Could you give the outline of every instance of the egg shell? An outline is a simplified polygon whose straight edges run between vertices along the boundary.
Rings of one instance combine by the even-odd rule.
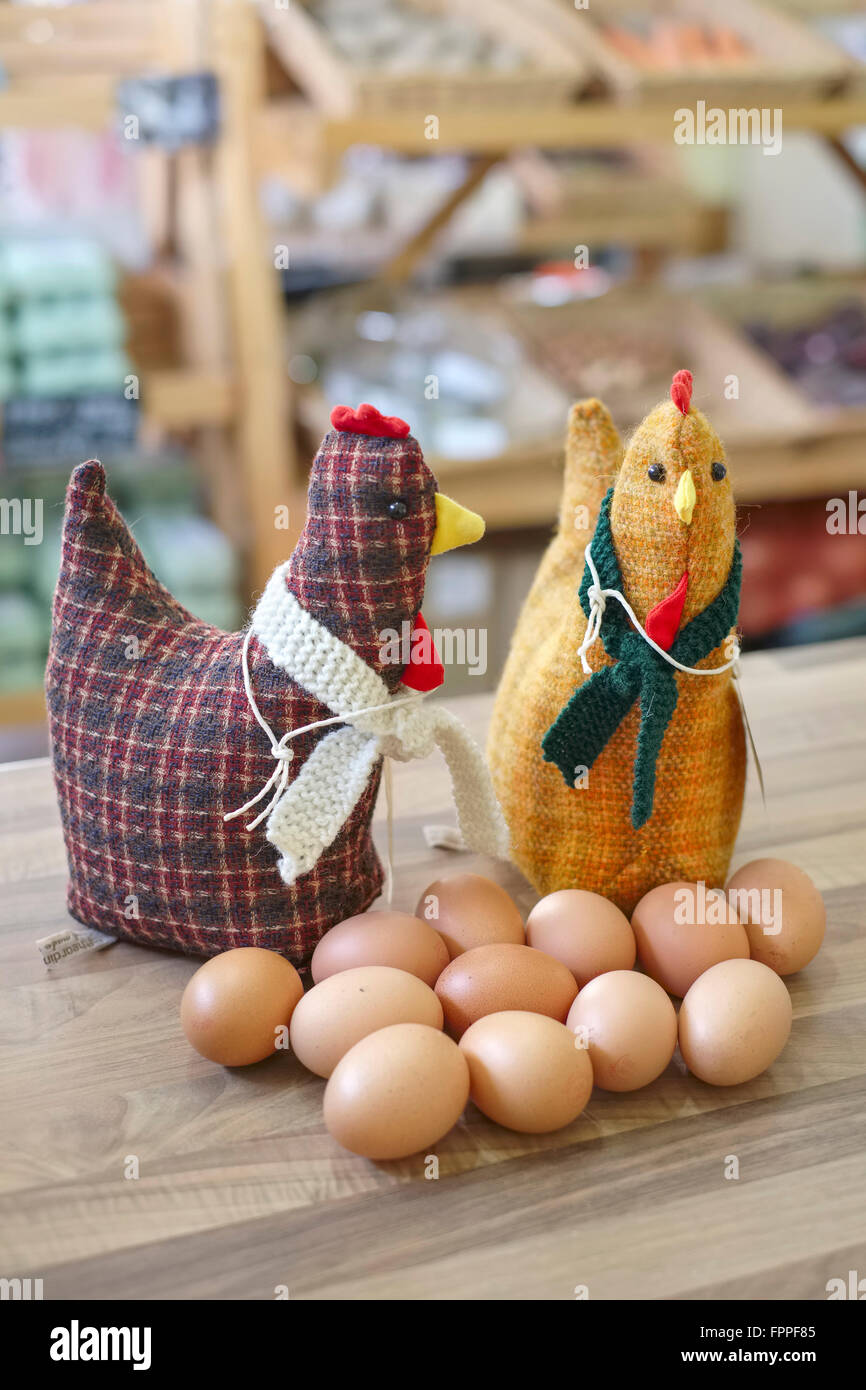
[[[598,976],[583,988],[569,1011],[567,1025],[587,1046],[596,1085],[605,1090],[617,1092],[633,1091],[650,1084],[665,1070],[673,1055],[677,1041],[677,1015],[669,996],[653,979],[634,970],[619,970]]]
[[[303,994],[303,984],[294,966],[278,953],[257,947],[241,947],[223,952],[206,961],[190,978],[183,993],[180,1014],[182,1027],[190,1043],[202,1056],[226,1066],[245,1066],[262,1060],[274,1052],[281,1038],[281,1030],[289,1026],[295,1009]]]
[[[592,1092],[593,1074],[587,1050],[576,1046],[575,1036],[564,1025],[546,1015],[524,1011],[507,1011],[487,1015],[470,1025],[458,1043],[469,1064],[471,1098],[485,1116],[499,1124],[522,1133],[549,1133],[570,1124],[584,1109]]]
[[[455,1125],[467,1103],[470,1082],[468,1065],[458,1046],[442,1032],[415,1022],[387,1026],[357,1042],[337,1064],[324,1091],[324,1120],[331,1137],[351,1152],[376,1160],[396,1159],[427,1151]]]
[[[766,1070],[781,1053],[789,1037],[792,1019],[792,1005],[786,986],[774,971],[757,961],[734,959],[717,964],[701,975],[686,994],[679,1012],[679,1044],[683,1059],[691,1072],[704,1082],[718,1086],[729,1086],[746,1082]]]
[[[390,966],[411,973],[432,987],[450,959],[446,945],[437,931],[416,916],[396,911],[376,910],[354,916],[334,926],[319,940],[311,960],[311,975],[315,983],[347,969],[368,965]]]
[[[709,889],[693,883],[676,882],[658,886],[646,894],[635,907],[631,922],[637,944],[638,957],[646,972],[671,994],[682,998],[696,979],[707,969],[723,960],[749,957],[749,941],[744,926],[737,920],[716,923],[711,917],[721,908],[720,890]],[[676,917],[684,912],[696,921],[678,921]]]
[[[736,894],[736,910],[747,931],[751,957],[785,977],[805,967],[816,955],[823,941],[826,927],[826,909],[820,893],[808,875],[791,863],[773,858],[764,858],[750,862],[739,869],[728,881],[727,892]]]
[[[444,940],[451,959],[470,949],[494,943],[526,944],[523,919],[515,903],[501,886],[482,876],[470,872],[434,880],[423,893],[416,908],[416,915],[436,929]]]
[[[543,951],[564,963],[574,975],[580,988],[596,976],[608,971],[630,970],[636,961],[636,942],[629,921],[617,906],[601,895],[578,889],[564,889],[552,893],[541,899],[530,912],[526,925],[527,944]]]
[[[317,1075],[328,1078],[342,1057],[362,1038],[389,1025],[412,1022],[441,1030],[443,1023],[443,1009],[433,990],[413,974],[387,966],[363,966],[339,972],[313,986],[298,1004],[293,1015],[290,1031],[291,1047],[302,1064]]]
[[[459,1038],[471,1024],[485,1015],[511,1010],[520,1010],[547,1015],[563,1024],[577,992],[577,983],[567,967],[547,954],[524,945],[500,943],[475,948],[456,957],[443,972],[436,984],[436,993],[442,1005],[448,1031]]]

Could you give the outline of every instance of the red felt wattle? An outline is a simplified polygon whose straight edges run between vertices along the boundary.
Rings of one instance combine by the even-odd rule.
[[[445,671],[426,623],[419,611],[410,638],[410,660],[401,678],[403,684],[413,690],[426,693],[442,685],[445,678]]]
[[[683,415],[687,415],[690,407],[693,387],[693,377],[690,371],[684,369],[675,373],[670,390],[671,400]]]
[[[331,425],[340,432],[358,433],[373,437],[402,439],[409,435],[410,429],[408,423],[395,416],[384,416],[379,410],[369,403],[363,403],[355,410],[347,406],[335,406],[330,415]]]
[[[665,598],[655,605],[648,615],[645,626],[646,631],[656,644],[666,651],[670,649],[678,630],[682,615],[688,586],[688,573],[684,572],[676,588]]]

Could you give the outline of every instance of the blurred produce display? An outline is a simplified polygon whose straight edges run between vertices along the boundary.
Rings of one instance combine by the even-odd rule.
[[[759,320],[747,322],[744,326],[754,342],[771,355],[817,405],[866,406],[866,306],[856,301],[848,301],[794,326]]]
[[[689,366],[728,446],[750,515],[760,594],[746,620],[751,641],[805,632],[812,613],[856,623],[857,566],[851,537],[835,537],[832,559],[791,514],[801,553],[797,573],[769,523],[778,499],[864,483],[862,406],[866,405],[866,295],[853,278],[829,294],[824,274],[758,283],[765,246],[778,247],[786,273],[856,264],[862,233],[855,161],[866,151],[866,123],[843,128],[828,107],[838,97],[849,112],[866,93],[866,10],[854,0],[620,0],[258,0],[223,6],[204,0],[195,24],[162,23],[159,6],[113,7],[110,32],[87,2],[57,6],[50,20],[8,3],[0,65],[4,100],[23,117],[0,135],[0,495],[45,502],[41,545],[5,528],[0,556],[0,682],[39,687],[67,469],[89,454],[103,456],[149,562],[194,614],[231,628],[239,619],[237,586],[260,582],[280,553],[271,504],[302,483],[309,452],[296,423],[320,436],[332,404],[368,400],[406,419],[458,497],[464,484],[491,524],[484,554],[442,562],[428,608],[442,621],[489,633],[490,683],[551,519],[567,411],[575,398],[603,397],[624,432],[666,394],[674,370]],[[762,112],[795,103],[782,157],[764,161],[761,151],[681,149],[658,116],[696,102]],[[118,111],[146,115],[130,93],[150,95],[219,90],[221,123],[197,132],[212,141],[171,156],[121,134]],[[242,582],[224,536],[200,515],[205,501],[245,556]],[[824,146],[822,136],[845,140],[847,168]],[[820,160],[828,177],[806,209]],[[805,129],[813,131],[809,161],[797,152]],[[837,213],[846,235],[825,236]],[[142,395],[123,396],[130,373]],[[715,307],[702,293],[722,285]]]
[[[650,402],[664,397],[664,387],[678,368],[680,352],[668,326],[662,323],[629,327],[617,324],[613,318],[608,325],[598,322],[588,327],[573,305],[520,313],[519,320],[523,336],[535,359],[561,385],[568,396],[574,399],[597,396],[604,400],[617,420],[631,422],[640,417],[644,402]]]
[[[624,57],[644,68],[665,70],[715,64],[738,63],[755,54],[749,41],[726,24],[691,22],[674,14],[662,17],[636,11],[625,14],[617,24],[602,23],[601,32],[609,44]]]
[[[313,0],[309,8],[316,21],[326,28],[332,42],[346,59],[361,66],[381,66],[385,72],[402,73],[434,69],[444,72],[455,72],[479,66],[501,71],[514,71],[529,61],[525,52],[505,35],[498,37],[485,33],[469,18],[422,8],[402,0]]]
[[[295,325],[294,338],[317,379],[317,390],[329,406],[344,401],[374,400],[383,411],[408,420],[425,453],[434,458],[461,460],[493,458],[525,441],[561,431],[570,402],[567,395],[532,365],[515,334],[506,331],[494,312],[485,314],[481,301],[463,304],[407,291],[390,294],[378,300],[352,293],[341,302],[315,301]]]
[[[852,74],[843,51],[825,36],[784,11],[774,0],[727,0],[723,6],[712,0],[604,0],[603,4],[575,4],[573,0],[533,0],[532,15],[560,38],[568,51],[582,56],[592,72],[599,72],[604,93],[618,99],[681,99],[760,106],[771,98],[824,96],[843,87]]]
[[[261,4],[260,11],[281,66],[319,108],[340,116],[356,110],[384,112],[412,109],[437,118],[454,106],[481,108],[489,104],[541,105],[546,107],[570,101],[586,87],[590,73],[579,55],[565,50],[528,6],[513,5],[512,0],[286,0],[277,7]]]

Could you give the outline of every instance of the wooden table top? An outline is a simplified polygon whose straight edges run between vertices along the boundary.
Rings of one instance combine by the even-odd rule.
[[[177,1008],[195,961],[122,942],[45,972],[34,941],[66,924],[64,855],[49,766],[44,761],[0,767],[0,1275],[42,1277],[45,1298],[273,1298],[279,1285],[298,1299],[573,1299],[579,1285],[593,1298],[824,1298],[827,1279],[866,1269],[866,939],[863,928],[866,875],[866,640],[745,657],[743,688],[767,783],[765,811],[752,773],[735,864],[763,854],[790,858],[813,876],[828,904],[828,934],[821,955],[789,983],[795,1009],[792,1040],[768,1073],[736,1089],[712,1089],[686,1073],[678,1055],[654,1085],[629,1095],[594,1093],[582,1117],[551,1136],[521,1136],[496,1127],[470,1106],[457,1128],[438,1145],[439,1179],[425,1179],[423,1158],[375,1165],[341,1150],[325,1132],[320,1111],[324,1084],[285,1052],[253,1068],[228,1072],[193,1053],[180,1030]],[[411,911],[425,884],[442,873],[474,868],[500,880],[528,911],[536,897],[513,868],[424,846],[423,824],[453,820],[444,765],[437,759],[395,767],[396,906]],[[482,738],[490,697],[450,702]],[[724,1176],[732,1154],[740,1161],[737,1181]]]

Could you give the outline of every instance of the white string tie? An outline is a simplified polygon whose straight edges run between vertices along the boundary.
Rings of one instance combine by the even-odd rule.
[[[225,822],[255,810],[249,830],[265,821],[264,834],[280,855],[275,868],[288,887],[313,869],[346,824],[380,770],[387,802],[389,860],[386,898],[391,893],[393,876],[393,811],[390,804],[391,760],[407,762],[441,750],[448,768],[462,837],[473,850],[504,858],[508,848],[508,831],[481,751],[455,715],[417,690],[393,696],[385,679],[357,653],[305,610],[286,586],[286,564],[275,569],[243,635],[240,656],[244,693],[253,716],[267,738],[274,765],[264,785],[245,805],[224,814]],[[276,736],[259,708],[252,689],[249,651],[253,635],[261,643],[269,661],[312,698],[327,715]],[[302,734],[323,731],[306,756],[293,762],[292,742]]]
[[[321,728],[352,721],[356,718],[400,705],[420,702],[425,697],[422,692],[315,721],[288,731],[279,740],[260,711],[252,691],[248,654],[252,628],[247,629],[242,647],[241,660],[244,689],[251,711],[268,738],[276,766],[257,794],[240,807],[223,815],[223,821],[227,822],[247,812],[260,801],[273,789],[273,794],[265,807],[245,828],[251,832],[267,818],[287,789],[294,751],[286,745],[301,734]],[[394,874],[393,843],[393,791],[390,760],[386,755],[384,773],[387,809],[388,859],[386,881],[386,899],[389,907],[392,903]]]
[[[599,637],[607,599],[614,599],[622,605],[639,634],[652,648],[672,666],[684,673],[699,676],[705,676],[721,674],[735,666],[740,656],[740,645],[734,640],[734,653],[730,660],[714,668],[693,668],[680,663],[651,638],[636,616],[630,604],[618,589],[602,589],[599,575],[592,555],[590,542],[585,549],[585,560],[590,572],[591,582],[586,592],[590,608],[585,635],[578,652],[584,674],[591,675],[592,671],[586,653]]]

